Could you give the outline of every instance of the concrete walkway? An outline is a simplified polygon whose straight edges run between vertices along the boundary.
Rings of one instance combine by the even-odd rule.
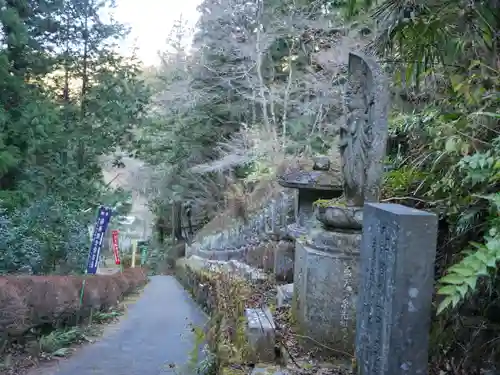
[[[190,375],[195,373],[184,366],[190,361],[190,354],[195,346],[193,333],[190,328],[190,323],[200,328],[206,323],[206,317],[173,276],[153,276],[138,301],[130,306],[127,312],[116,326],[111,327],[101,340],[80,349],[69,359],[60,361],[57,365],[50,368],[36,369],[32,374],[43,375],[152,375],[169,374]],[[171,368],[171,364],[175,364],[176,368]]]

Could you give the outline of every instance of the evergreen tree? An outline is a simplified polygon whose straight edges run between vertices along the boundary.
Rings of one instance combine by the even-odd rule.
[[[113,1],[75,0],[20,1],[0,0],[0,122],[2,129],[0,136],[0,204],[2,210],[2,233],[9,233],[0,244],[0,271],[17,271],[23,264],[35,272],[52,272],[62,260],[78,268],[84,267],[84,258],[88,249],[88,225],[93,213],[89,208],[101,203],[113,204],[119,196],[103,184],[100,157],[131,148],[133,131],[144,119],[143,115],[149,99],[149,90],[140,77],[140,66],[135,60],[118,55],[115,48],[118,40],[126,35],[127,31],[123,26],[113,21],[106,22],[99,17],[105,9],[113,6]]]

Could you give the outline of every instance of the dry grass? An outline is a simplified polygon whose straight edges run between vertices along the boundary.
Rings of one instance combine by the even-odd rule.
[[[327,362],[317,360],[317,350],[309,350],[303,347],[294,326],[290,308],[275,309],[276,289],[276,283],[272,278],[256,283],[243,280],[233,274],[220,272],[211,272],[204,270],[194,270],[181,263],[177,275],[186,288],[191,292],[197,301],[212,315],[208,325],[204,331],[204,338],[208,340],[210,349],[215,357],[216,374],[246,374],[251,372],[251,368],[254,364],[245,337],[245,325],[244,312],[245,308],[259,308],[266,305],[271,309],[277,328],[275,333],[278,352],[276,358],[276,364],[286,368],[287,372],[292,375],[347,375],[351,373],[349,360],[335,358]]]

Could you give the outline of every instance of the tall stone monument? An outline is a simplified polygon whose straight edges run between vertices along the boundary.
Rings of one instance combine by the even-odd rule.
[[[365,207],[361,253],[361,286],[358,300],[357,313],[356,354],[359,375],[391,375],[395,374],[410,375],[427,374],[429,333],[434,282],[434,265],[436,252],[437,230],[437,218],[434,214],[395,204],[368,203]]]
[[[387,123],[389,92],[386,82],[378,64],[370,58],[357,53],[349,53],[349,74],[346,91],[346,103],[347,121],[340,131],[340,151],[342,162],[343,188],[343,197],[315,206],[317,219],[322,223],[322,228],[312,228],[304,239],[298,239],[296,245],[294,283],[294,309],[297,321],[301,329],[314,339],[338,350],[342,350],[352,353],[354,349],[355,333],[355,317],[358,280],[359,252],[362,238],[363,208],[365,201],[378,201],[387,136]]]

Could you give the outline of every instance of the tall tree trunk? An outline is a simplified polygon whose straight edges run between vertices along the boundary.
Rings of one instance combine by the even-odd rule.
[[[83,137],[80,137],[77,158],[77,164],[79,169],[83,169],[85,162],[85,146],[86,136],[91,134],[87,130],[87,125],[85,122],[87,101],[86,97],[88,89],[88,85],[89,79],[88,80],[89,40],[89,20],[90,0],[86,0],[85,5],[85,9],[83,31],[83,45],[82,68],[82,76],[81,99],[81,115],[83,130]]]
[[[69,131],[70,124],[69,123],[70,99],[69,86],[70,76],[69,72],[70,68],[70,20],[70,16],[67,3],[65,3],[65,7],[64,12],[66,18],[65,20],[66,24],[65,43],[64,68],[64,84],[62,96],[64,108],[64,126],[66,131]],[[61,160],[63,165],[67,165],[68,157],[68,149],[62,149],[60,155],[61,153]]]
[[[184,241],[184,237],[182,233],[182,205],[180,201],[176,201],[173,205],[173,213],[174,211],[173,218],[174,219],[173,226],[174,237],[178,242],[183,241]]]

